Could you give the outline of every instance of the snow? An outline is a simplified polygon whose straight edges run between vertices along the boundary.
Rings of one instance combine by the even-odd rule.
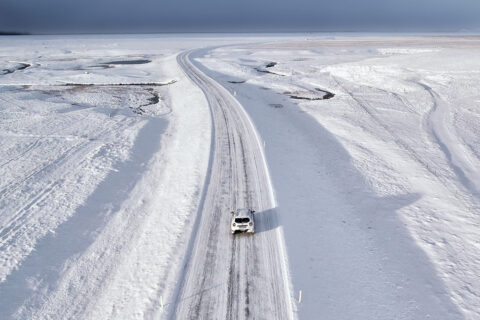
[[[205,93],[191,82],[176,62],[178,53],[194,48],[195,65],[229,91],[248,113],[257,140],[262,141],[268,188],[279,215],[278,248],[285,247],[290,270],[278,281],[291,281],[295,298],[302,290],[302,301],[293,307],[299,319],[480,319],[480,236],[478,214],[480,207],[480,85],[480,39],[475,36],[341,36],[307,35],[169,35],[32,36],[0,38],[0,314],[6,318],[67,318],[104,319],[165,318],[175,307],[179,279],[185,277],[188,252],[202,244],[189,245],[207,179],[213,125]],[[323,92],[331,92],[336,96],[322,100]],[[313,100],[291,99],[293,94]]]
[[[201,91],[188,83],[175,61],[177,51],[162,43],[151,49],[149,69],[142,64],[90,70],[86,75],[78,66],[96,65],[99,60],[131,59],[140,55],[133,48],[141,46],[142,39],[119,40],[108,45],[112,50],[101,48],[96,52],[90,49],[95,38],[65,44],[61,39],[47,39],[48,47],[29,59],[34,60],[38,67],[24,75],[14,73],[2,78],[1,108],[2,192],[1,212],[2,236],[0,306],[2,315],[14,314],[14,318],[115,318],[122,317],[128,319],[160,312],[160,297],[167,299],[174,288],[184,245],[188,238],[192,220],[195,216],[208,161],[210,141],[210,118],[206,102]],[[169,86],[104,86],[56,86],[63,83],[98,83],[167,82],[171,80],[179,81]],[[40,39],[34,37],[32,43],[21,42],[10,47],[2,46],[3,55],[16,55],[18,51],[37,48]],[[153,93],[158,93],[160,101],[137,111],[139,105],[147,104]]]
[[[352,319],[357,318],[420,319],[475,319],[479,317],[479,276],[478,188],[479,174],[478,116],[480,112],[478,81],[480,43],[477,38],[461,39],[427,37],[363,39],[342,37],[337,41],[319,38],[318,40],[284,42],[216,49],[198,61],[206,66],[206,71],[231,91],[247,110],[265,141],[265,149],[279,205],[278,210],[284,231],[294,290],[302,290],[303,296],[298,312],[300,318]],[[299,89],[313,93],[315,86],[336,93],[333,99],[316,101],[290,100],[288,93]],[[253,69],[267,61],[278,62],[271,70],[290,70],[291,76],[258,73]]]

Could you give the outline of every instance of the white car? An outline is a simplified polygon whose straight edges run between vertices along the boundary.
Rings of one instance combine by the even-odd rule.
[[[239,232],[254,233],[254,229],[255,227],[253,214],[255,211],[250,209],[242,208],[232,212],[231,230],[232,234]]]

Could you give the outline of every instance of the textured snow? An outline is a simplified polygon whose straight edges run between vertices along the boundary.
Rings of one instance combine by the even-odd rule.
[[[370,319],[476,319],[480,318],[479,233],[478,229],[480,148],[478,136],[480,108],[478,76],[480,69],[480,38],[423,37],[340,38],[336,40],[313,38],[308,41],[288,41],[231,48],[219,48],[199,60],[209,69],[210,74],[235,94],[255,123],[265,142],[265,148],[279,205],[278,210],[284,231],[294,290],[303,292],[302,301],[297,307],[299,318],[351,319],[355,318]],[[336,93],[333,99],[319,101],[292,100],[287,93],[300,90],[313,93],[317,87]],[[278,62],[270,71],[291,75],[259,74],[253,69],[266,61]]]
[[[0,77],[1,192],[1,199],[0,308],[2,316],[18,318],[123,318],[128,319],[161,313],[161,299],[167,303],[179,271],[182,254],[195,215],[208,161],[210,141],[210,119],[208,107],[201,91],[190,84],[176,64],[176,54],[180,49],[168,39],[152,39],[147,36],[142,39],[89,37],[82,39],[35,37],[28,39],[2,38],[2,60],[21,59],[33,62],[35,67]],[[104,68],[97,66],[106,61],[136,59],[147,56],[151,63]],[[170,85],[120,86],[115,84],[142,83],[166,83],[172,80],[178,81]],[[104,86],[63,86],[67,83],[84,84],[96,83]]]
[[[37,36],[0,38],[0,306],[1,318],[104,319],[161,318],[175,295],[198,206],[208,168],[212,128],[209,108],[203,92],[187,79],[175,60],[178,53],[198,47],[196,65],[231,92],[246,110],[262,141],[274,191],[295,297],[302,291],[302,301],[294,306],[300,319],[480,319],[480,225],[480,138],[480,39],[476,37],[422,37],[289,35],[265,36],[228,35],[190,36],[120,35],[116,36]],[[291,92],[317,98],[319,90],[333,92],[334,98],[314,101],[291,99]]]

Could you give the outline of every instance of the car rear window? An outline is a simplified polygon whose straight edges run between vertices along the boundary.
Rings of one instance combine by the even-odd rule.
[[[235,222],[238,223],[247,223],[251,220],[248,218],[235,218]]]

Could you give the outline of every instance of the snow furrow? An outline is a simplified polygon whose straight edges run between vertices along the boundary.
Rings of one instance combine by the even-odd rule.
[[[416,83],[426,90],[432,101],[432,108],[427,114],[428,129],[433,141],[437,144],[444,155],[453,171],[457,176],[462,185],[475,197],[479,200],[480,194],[480,171],[477,170],[480,166],[479,159],[473,154],[470,151],[453,133],[446,118],[448,113],[447,106],[430,86],[420,82]]]

